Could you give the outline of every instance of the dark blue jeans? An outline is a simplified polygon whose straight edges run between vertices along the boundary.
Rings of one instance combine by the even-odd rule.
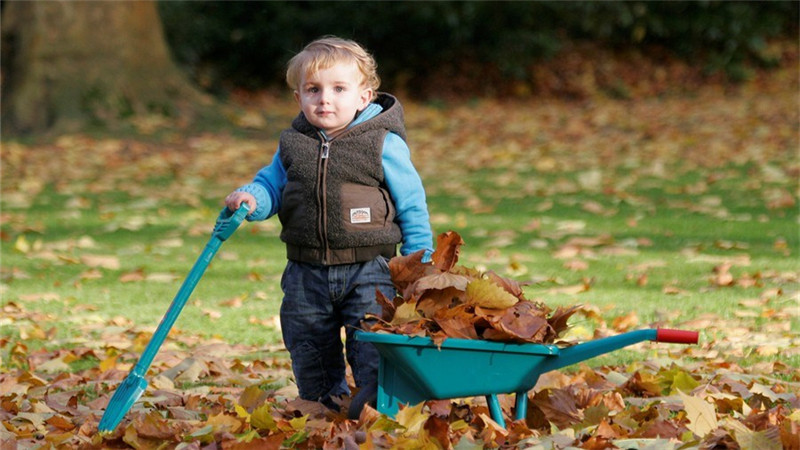
[[[376,381],[379,359],[377,351],[371,343],[356,341],[354,335],[367,313],[381,317],[381,308],[376,301],[376,288],[390,299],[395,295],[386,257],[379,257],[365,263],[325,266],[289,261],[282,276],[281,285],[284,295],[280,311],[281,324],[284,343],[291,356],[293,373],[302,399],[320,401],[330,407],[337,408],[330,398],[349,394],[345,373],[344,349],[357,387],[365,386]],[[341,339],[341,327],[345,327],[346,338],[344,346]]]

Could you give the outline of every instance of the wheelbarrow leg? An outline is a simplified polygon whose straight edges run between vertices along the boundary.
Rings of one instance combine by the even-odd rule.
[[[486,395],[486,399],[491,415],[492,419],[499,424],[503,428],[507,428],[503,416],[502,409],[500,406],[498,398],[496,394]]]
[[[500,406],[498,398],[496,394],[485,395],[489,407],[492,419],[500,425],[501,427],[506,428],[505,420],[504,420],[501,406]],[[515,420],[522,420],[526,418],[528,400],[526,391],[516,393],[515,414]]]
[[[522,420],[526,418],[527,410],[528,399],[526,390],[521,392],[516,392],[515,397],[516,397],[515,414],[515,420]]]

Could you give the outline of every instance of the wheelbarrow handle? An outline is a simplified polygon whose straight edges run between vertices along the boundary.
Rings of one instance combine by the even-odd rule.
[[[690,331],[652,328],[631,331],[620,334],[593,340],[559,350],[558,356],[544,361],[540,367],[540,373],[557,369],[637,343],[648,340],[652,341],[689,344],[698,342],[698,332]]]
[[[697,331],[693,331],[673,329],[662,329],[658,328],[656,334],[655,342],[691,344],[698,344],[699,334]]]

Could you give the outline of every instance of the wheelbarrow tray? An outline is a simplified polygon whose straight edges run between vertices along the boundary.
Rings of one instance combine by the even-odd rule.
[[[381,354],[381,384],[385,386],[404,384],[412,385],[416,394],[428,399],[442,399],[483,395],[493,393],[508,393],[532,389],[540,373],[539,367],[549,358],[559,357],[560,349],[554,345],[505,343],[477,340],[447,338],[439,347],[431,338],[389,334],[363,333],[357,339],[372,342]]]
[[[413,405],[426,400],[481,396],[494,397],[498,394],[511,393],[523,394],[532,389],[542,373],[564,367],[645,340],[680,343],[697,343],[698,332],[661,329],[643,329],[595,340],[564,348],[555,345],[524,343],[507,343],[453,338],[449,338],[438,344],[428,337],[413,336],[357,331],[356,340],[374,343],[380,355],[378,380],[377,407],[379,412],[392,416],[398,411],[400,404]]]

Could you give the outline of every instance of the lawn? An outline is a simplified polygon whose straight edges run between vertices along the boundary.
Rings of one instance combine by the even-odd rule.
[[[426,185],[434,232],[456,231],[464,237],[461,264],[494,270],[527,284],[527,295],[553,306],[580,303],[600,311],[602,320],[576,317],[576,336],[585,339],[598,327],[615,331],[651,325],[701,327],[707,342],[741,326],[755,335],[736,353],[776,358],[798,367],[797,348],[772,348],[799,329],[798,299],[797,113],[790,96],[765,96],[744,86],[731,94],[712,93],[696,98],[681,97],[632,102],[599,99],[581,103],[480,101],[443,107],[412,104],[407,107],[411,148]],[[68,326],[62,321],[123,316],[138,327],[154,327],[207,241],[223,196],[250,178],[274,153],[276,127],[268,126],[254,137],[226,133],[206,134],[184,139],[173,136],[113,139],[108,137],[64,136],[45,144],[5,143],[3,152],[2,299],[51,315],[60,340],[83,335],[80,327]],[[280,344],[274,318],[280,302],[279,279],[285,260],[277,220],[245,225],[225,246],[197,288],[177,327],[185,331],[250,345]],[[3,336],[14,342],[27,327],[45,327],[42,323],[3,323]],[[294,111],[291,104],[274,99],[282,113],[269,122],[288,123]],[[33,342],[28,345],[64,345],[64,341]],[[625,315],[625,326],[612,327],[612,322]]]

